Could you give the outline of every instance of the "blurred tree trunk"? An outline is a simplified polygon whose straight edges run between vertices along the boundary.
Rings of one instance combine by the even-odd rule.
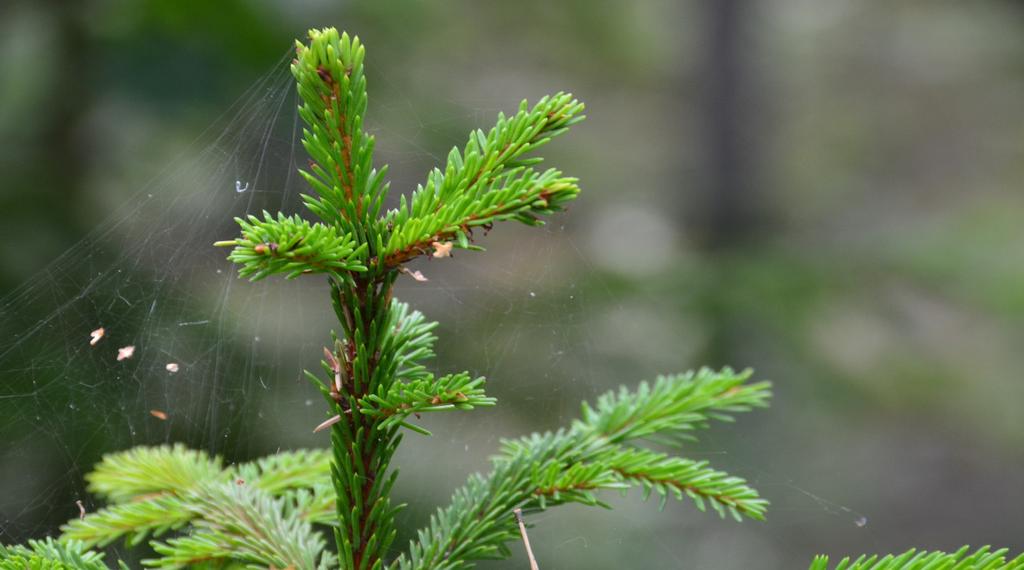
[[[90,42],[83,18],[90,6],[87,2],[67,2],[63,0],[44,0],[26,9],[42,15],[47,29],[44,42],[46,52],[39,60],[48,64],[37,70],[44,79],[42,95],[24,109],[18,109],[21,120],[32,125],[18,129],[30,134],[18,141],[17,158],[4,166],[5,185],[9,191],[0,200],[0,208],[11,222],[7,232],[0,232],[0,237],[6,245],[0,252],[6,259],[0,261],[10,272],[0,272],[0,295],[43,268],[63,251],[81,239],[84,229],[77,214],[83,187],[83,178],[87,171],[85,145],[81,139],[81,127],[93,100],[88,71]],[[31,229],[33,239],[25,240],[26,220],[43,221],[43,226],[34,225]],[[6,7],[8,15],[14,16],[23,6],[15,4]]]
[[[36,163],[49,165],[43,169],[46,176],[42,190],[55,195],[51,205],[54,223],[59,223],[63,235],[70,244],[80,239],[82,230],[74,213],[83,188],[82,180],[87,170],[81,131],[83,121],[92,104],[93,96],[87,72],[90,59],[88,53],[90,46],[81,13],[90,7],[84,2],[68,3],[64,0],[45,0],[54,25],[56,42],[53,47],[55,67],[51,70],[52,76],[51,98],[46,103],[47,112],[39,115],[46,122],[41,130],[42,136],[38,152],[47,158]],[[57,169],[51,165],[61,165]]]
[[[704,356],[708,362],[717,366],[732,362],[738,342],[738,325],[741,321],[731,308],[730,292],[736,284],[730,275],[734,262],[755,244],[765,217],[757,186],[755,130],[757,101],[752,73],[750,19],[754,6],[750,0],[705,0],[704,5],[706,38],[703,59],[703,81],[704,85],[702,147],[706,153],[702,156],[703,172],[698,214],[694,220],[708,278],[700,301],[709,335]]]
[[[710,251],[740,247],[754,232],[758,217],[751,172],[754,150],[745,131],[752,100],[750,71],[743,51],[747,33],[749,0],[708,0],[708,37],[705,58],[707,91],[705,105],[705,134],[708,152],[706,181],[707,226],[704,230],[705,245]]]
[[[87,146],[82,139],[82,125],[93,103],[88,70],[90,42],[82,15],[90,8],[86,3],[46,0],[33,7],[42,13],[49,28],[46,61],[52,64],[38,71],[46,78],[44,95],[27,110],[27,120],[32,121],[31,136],[22,141],[24,159],[4,174],[13,192],[0,204],[8,220],[32,220],[31,232],[24,236],[26,225],[15,224],[12,232],[0,232],[0,237],[15,245],[23,255],[14,261],[3,261],[4,266],[14,265],[19,271],[9,280],[0,280],[0,298],[8,290],[47,266],[49,262],[80,240],[85,232],[78,214],[87,169]],[[74,515],[76,499],[84,499],[84,483],[77,477],[63,476],[86,466],[74,463],[76,459],[96,457],[105,439],[75,428],[81,425],[69,419],[60,437],[68,453],[59,457],[46,457],[47,465],[60,465],[60,469],[38,475],[51,482],[46,496],[35,499],[48,505],[49,509],[35,509],[42,517],[36,520],[21,516],[3,538],[4,542],[17,543],[29,538],[40,538],[34,528],[54,529]],[[13,356],[6,359],[4,366],[11,370],[30,370],[40,337],[33,337]],[[45,317],[44,313],[32,315],[28,311],[49,310],[34,305],[11,307],[19,312],[18,322],[31,322]],[[28,394],[29,386],[16,387],[11,383],[32,381],[32,375],[14,375],[6,379],[8,389]],[[6,329],[9,323],[0,324],[0,332],[9,339],[24,331]],[[20,440],[23,434],[7,433],[13,442]],[[45,446],[40,446],[39,455],[45,455]],[[32,446],[22,443],[22,452]],[[61,275],[65,278],[87,277]],[[52,284],[59,291],[62,284]],[[19,365],[20,355],[26,360]]]

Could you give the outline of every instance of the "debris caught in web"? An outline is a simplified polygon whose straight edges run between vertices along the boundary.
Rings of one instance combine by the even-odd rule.
[[[135,345],[129,345],[118,349],[117,361],[122,361],[130,358],[133,356],[135,349]]]
[[[154,409],[150,411],[151,415],[161,420],[166,421],[168,417],[167,413],[161,410]]]
[[[165,368],[167,372],[172,373],[177,373],[179,370],[179,366],[177,363],[171,362],[166,364]]]
[[[79,510],[79,515],[81,520],[85,520],[84,519],[86,515],[86,510],[81,500],[76,500],[75,503],[78,506]]]
[[[244,188],[241,181],[240,180],[236,180],[235,188],[236,192],[237,193],[241,193],[246,192],[249,188],[249,184],[247,181],[244,186]]]
[[[90,333],[91,338],[90,343],[91,346],[95,346],[103,337],[105,333],[105,328],[101,327],[94,330]]]

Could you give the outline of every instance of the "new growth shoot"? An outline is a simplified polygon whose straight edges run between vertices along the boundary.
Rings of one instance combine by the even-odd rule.
[[[324,351],[323,377],[309,373],[327,402],[327,418],[315,430],[331,428],[332,478],[337,510],[335,536],[342,568],[383,568],[396,532],[390,494],[398,472],[389,466],[404,429],[429,434],[411,420],[420,413],[471,409],[496,403],[484,393],[485,379],[462,372],[436,377],[422,364],[432,353],[434,323],[392,297],[393,285],[402,273],[425,279],[405,266],[420,257],[449,258],[453,249],[480,250],[473,231],[509,219],[537,226],[580,194],[576,179],[552,168],[542,169],[535,151],[583,119],[583,104],[564,92],[543,98],[531,107],[525,100],[513,116],[500,115],[493,129],[472,131],[463,149],[452,149],[443,168],[434,168],[420,186],[391,211],[382,210],[389,190],[385,169],[373,163],[374,138],[362,130],[367,104],[364,48],[358,39],[328,29],[311,32],[309,45],[298,43],[292,68],[302,102],[298,112],[305,123],[302,143],[312,159],[301,173],[312,190],[302,200],[318,222],[279,213],[239,220],[242,237],[217,244],[234,247],[229,257],[241,266],[240,274],[255,280],[281,273],[290,278],[314,274],[326,275],[341,331]],[[761,405],[767,397],[767,385],[742,386],[747,376],[727,372],[661,379],[654,387],[660,401],[647,400],[650,389],[603,399],[606,417],[586,407],[585,419],[569,430],[508,443],[491,479],[477,478],[455,497],[457,507],[441,510],[408,555],[394,562],[401,568],[461,567],[471,560],[501,554],[516,528],[513,509],[535,509],[570,501],[597,504],[596,489],[637,487],[689,497],[724,514],[762,518],[766,502],[742,482],[696,463],[633,447],[626,442],[657,434],[672,439],[702,420],[699,409],[723,405],[722,412]],[[699,399],[683,403],[685,415],[672,409],[672,397],[679,389]]]

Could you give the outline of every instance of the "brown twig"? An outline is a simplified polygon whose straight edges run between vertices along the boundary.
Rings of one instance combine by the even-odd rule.
[[[531,570],[539,570],[539,567],[533,554],[531,548],[522,514],[521,508],[517,508],[513,511],[516,518],[529,560]]]

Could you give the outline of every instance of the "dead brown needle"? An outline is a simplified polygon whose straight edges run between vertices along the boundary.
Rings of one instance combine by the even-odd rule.
[[[314,428],[313,433],[316,433],[321,431],[340,421],[341,417],[340,415],[336,415],[323,422]]]
[[[105,333],[105,328],[101,327],[94,330],[90,333],[91,338],[90,343],[91,346],[95,346],[103,337]]]
[[[79,509],[80,519],[83,521],[86,515],[86,510],[81,500],[76,500],[75,503],[78,507]]]
[[[341,375],[341,365],[336,356],[326,347],[324,347],[324,354],[328,364],[334,375],[334,381],[330,393],[332,397],[335,401],[339,401],[342,388]]]
[[[529,560],[531,570],[539,570],[539,567],[533,554],[528,537],[525,524],[522,515],[522,511],[519,507],[513,511],[516,518]]]

